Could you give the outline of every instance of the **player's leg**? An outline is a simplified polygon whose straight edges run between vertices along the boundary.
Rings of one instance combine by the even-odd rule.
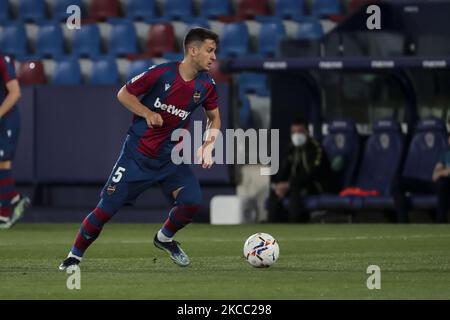
[[[22,217],[25,210],[30,204],[29,198],[18,193],[16,189],[15,182],[12,172],[13,159],[17,145],[20,125],[20,120],[18,112],[15,111],[4,118],[0,123],[0,229],[6,229],[10,228]]]
[[[124,204],[133,202],[139,194],[150,186],[152,182],[150,179],[142,181],[149,172],[143,172],[138,162],[127,153],[123,150],[112,172],[101,193],[101,200],[95,208],[83,221],[73,243],[73,245],[66,260],[60,266],[60,270],[65,270],[68,266],[80,263],[87,249],[99,236],[104,226],[118,211]]]
[[[155,236],[154,243],[157,247],[168,252],[173,261],[181,266],[186,266],[190,263],[188,257],[180,247],[178,242],[174,241],[173,238],[177,232],[192,222],[193,218],[199,211],[201,203],[201,189],[198,181],[188,166],[183,164],[177,167],[176,172],[170,176],[161,183],[164,194],[172,201],[173,205],[168,217],[162,227]]]

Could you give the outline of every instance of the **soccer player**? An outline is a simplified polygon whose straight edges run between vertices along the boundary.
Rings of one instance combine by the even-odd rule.
[[[180,62],[170,62],[151,67],[145,72],[135,77],[120,89],[117,96],[120,102],[135,115],[120,155],[101,193],[101,199],[96,208],[84,219],[67,258],[58,266],[61,271],[70,266],[79,264],[86,250],[99,235],[103,226],[124,204],[133,202],[140,194],[155,183],[160,183],[163,192],[173,206],[165,223],[155,236],[153,242],[156,247],[167,252],[172,260],[180,266],[187,266],[190,262],[188,257],[173,238],[177,232],[191,222],[198,210],[201,202],[201,192],[199,183],[187,164],[175,165],[171,160],[171,152],[178,142],[171,141],[171,135],[174,130],[187,127],[192,113],[201,105],[206,111],[208,132],[204,144],[196,151],[203,168],[210,168],[212,164],[212,151],[221,123],[214,80],[207,73],[216,58],[215,52],[219,42],[217,34],[204,28],[193,28],[184,37],[184,59]]]
[[[28,197],[23,196],[17,192],[12,174],[12,163],[17,145],[20,127],[20,120],[19,111],[16,104],[21,95],[20,87],[15,75],[14,61],[11,57],[0,55],[0,229],[9,229],[21,218],[30,201]]]

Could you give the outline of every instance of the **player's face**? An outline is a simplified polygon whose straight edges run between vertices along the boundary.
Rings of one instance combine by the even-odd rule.
[[[215,52],[217,47],[215,41],[210,39],[206,39],[208,40],[203,41],[198,50],[196,57],[196,62],[200,69],[203,70],[209,71],[213,62],[217,59],[216,58]]]

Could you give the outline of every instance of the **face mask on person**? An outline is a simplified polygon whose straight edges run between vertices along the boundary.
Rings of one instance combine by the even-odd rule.
[[[297,147],[303,146],[306,142],[307,141],[307,137],[306,134],[302,133],[293,133],[291,136],[291,140],[294,146]]]

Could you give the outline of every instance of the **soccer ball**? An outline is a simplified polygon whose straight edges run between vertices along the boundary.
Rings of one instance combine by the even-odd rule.
[[[279,247],[278,243],[270,234],[264,233],[257,233],[252,235],[245,241],[243,250],[244,256],[248,263],[254,267],[259,268],[265,267],[269,267],[274,264],[277,260],[279,256]]]

